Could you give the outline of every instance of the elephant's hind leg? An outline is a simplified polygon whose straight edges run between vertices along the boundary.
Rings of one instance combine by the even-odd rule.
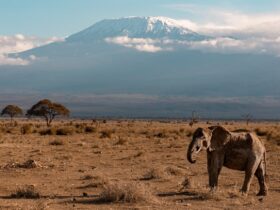
[[[258,179],[259,184],[260,186],[260,190],[258,194],[256,195],[261,196],[266,196],[267,194],[267,187],[265,181],[265,167],[263,162],[262,160],[258,167],[255,173],[255,175]]]
[[[250,158],[252,159],[249,159],[245,172],[245,177],[243,185],[241,191],[246,194],[249,190],[251,182],[256,171],[260,163],[260,160],[254,157]]]

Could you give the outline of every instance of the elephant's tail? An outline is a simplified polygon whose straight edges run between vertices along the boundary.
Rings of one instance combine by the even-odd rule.
[[[265,172],[264,170],[265,175],[265,179],[268,180],[267,169],[266,156],[266,152],[265,150],[263,157],[264,164]]]

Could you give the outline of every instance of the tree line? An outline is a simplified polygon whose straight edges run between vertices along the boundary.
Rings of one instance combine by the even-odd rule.
[[[31,107],[31,108],[27,110],[25,115],[26,117],[31,118],[32,116],[44,118],[48,127],[49,127],[56,116],[64,116],[68,117],[70,114],[70,110],[63,105],[59,103],[53,102],[48,99],[43,99],[38,102]],[[19,106],[15,105],[8,105],[2,110],[1,115],[2,116],[6,115],[10,117],[12,123],[14,117],[23,115],[23,111]]]

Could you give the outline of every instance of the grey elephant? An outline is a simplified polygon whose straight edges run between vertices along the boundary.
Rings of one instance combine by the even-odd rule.
[[[227,129],[221,126],[214,126],[207,129],[198,128],[194,133],[192,140],[188,148],[187,154],[187,158],[190,163],[194,163],[196,162],[195,158],[202,149],[207,150],[207,161],[209,180],[209,185],[211,189],[215,189],[218,185],[218,177],[223,166],[236,170],[245,171],[245,179],[241,191],[246,194],[249,190],[251,182],[255,174],[257,178],[260,186],[260,190],[257,196],[266,196],[268,191],[265,178],[266,178],[266,151],[264,146],[260,139],[255,134],[246,132],[242,133],[229,132]]]

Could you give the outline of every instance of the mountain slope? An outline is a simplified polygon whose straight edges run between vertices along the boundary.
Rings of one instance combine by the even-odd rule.
[[[69,42],[79,42],[98,41],[103,40],[108,37],[127,36],[133,38],[143,38],[160,39],[167,38],[165,39],[188,40],[202,40],[208,38],[208,37],[194,32],[187,28],[181,23],[175,20],[169,18],[159,17],[131,17],[127,18],[103,20],[84,30],[67,38],[66,41]]]

